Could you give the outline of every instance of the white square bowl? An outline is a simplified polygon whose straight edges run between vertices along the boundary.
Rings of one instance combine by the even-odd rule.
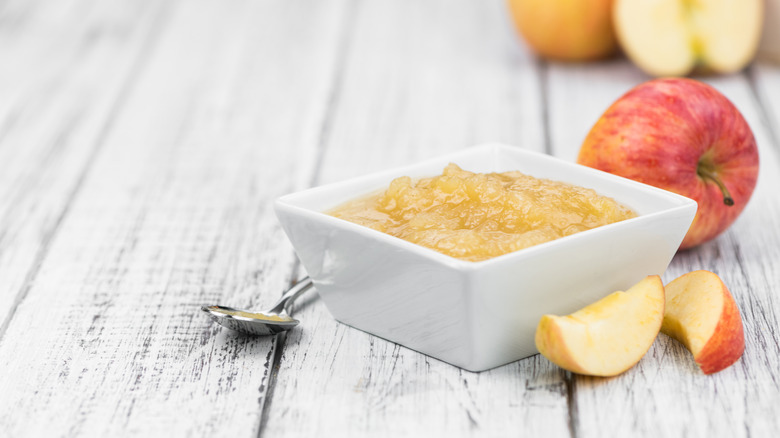
[[[535,329],[542,314],[568,314],[617,290],[625,290],[646,275],[663,274],[694,218],[697,206],[693,200],[657,188],[541,154],[502,144],[487,144],[412,165],[306,190],[279,198],[275,204],[277,216],[330,313],[341,322],[470,371],[490,369],[537,353],[534,341]],[[387,187],[398,176],[425,177],[438,175],[450,161],[472,172],[501,172],[515,170],[537,177],[552,179],[591,188],[636,210],[638,217],[583,232],[484,261],[474,262],[460,260],[403,240],[323,213],[345,202]]]

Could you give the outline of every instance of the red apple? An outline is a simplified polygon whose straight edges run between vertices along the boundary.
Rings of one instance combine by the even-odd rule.
[[[629,91],[610,106],[593,127],[583,143],[577,161],[582,164],[674,192],[693,199],[698,203],[698,210],[680,248],[690,248],[714,238],[729,227],[740,214],[751,197],[758,177],[759,159],[755,138],[750,128],[736,107],[718,91],[703,83],[688,79],[670,78],[648,81]]]
[[[567,61],[582,61],[606,57],[617,50],[617,42],[612,22],[612,0],[507,0],[511,16],[519,32],[534,51],[543,57]]]

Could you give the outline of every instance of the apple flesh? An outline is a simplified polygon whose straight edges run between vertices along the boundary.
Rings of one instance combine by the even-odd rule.
[[[613,17],[614,25],[620,44],[629,57],[642,69],[649,74],[657,76],[680,76],[689,74],[697,67],[722,73],[738,71],[747,65],[754,57],[759,44],[763,20],[763,0],[711,0],[703,1],[681,0],[615,0]]]
[[[756,142],[750,127],[733,104],[715,89],[703,83],[691,79],[669,78],[649,81],[632,89],[609,107],[589,132],[580,150],[577,162],[598,169],[671,191],[693,199],[698,203],[697,213],[680,247],[689,248],[714,238],[730,226],[743,210],[752,195],[758,177],[759,159]]]
[[[519,32],[534,51],[543,57],[566,61],[581,61],[602,58],[610,55],[616,51],[617,43],[612,24],[612,0],[508,0],[510,14]]]
[[[685,274],[666,285],[666,309],[661,330],[665,334],[681,342],[693,355],[696,362],[705,374],[711,374],[722,370],[730,366],[742,356],[745,348],[743,326],[738,308],[729,290],[717,275],[708,271],[700,270]]]
[[[568,316],[543,315],[538,325],[535,337],[536,345],[541,354],[560,367],[579,374],[598,376],[612,376],[622,373],[638,362],[648,350],[659,332],[663,320],[665,300],[663,284],[658,276],[648,276],[625,292],[618,291]]]

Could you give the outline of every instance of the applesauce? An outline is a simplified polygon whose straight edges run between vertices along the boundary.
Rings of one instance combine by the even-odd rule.
[[[612,199],[600,195],[593,190],[561,182],[537,178],[515,171],[485,174],[469,172],[451,163],[443,171],[441,175],[414,181],[409,177],[399,177],[392,181],[387,190],[343,204],[327,214],[389,234],[462,260],[481,261],[593,228],[635,217],[636,212]]]

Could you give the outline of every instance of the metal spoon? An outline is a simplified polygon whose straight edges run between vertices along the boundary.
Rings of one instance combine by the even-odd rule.
[[[276,334],[293,328],[298,325],[299,321],[289,316],[288,308],[298,296],[313,286],[312,280],[306,276],[284,293],[278,302],[269,310],[261,312],[251,312],[218,305],[200,307],[215,321],[226,328],[248,334],[263,336]]]

